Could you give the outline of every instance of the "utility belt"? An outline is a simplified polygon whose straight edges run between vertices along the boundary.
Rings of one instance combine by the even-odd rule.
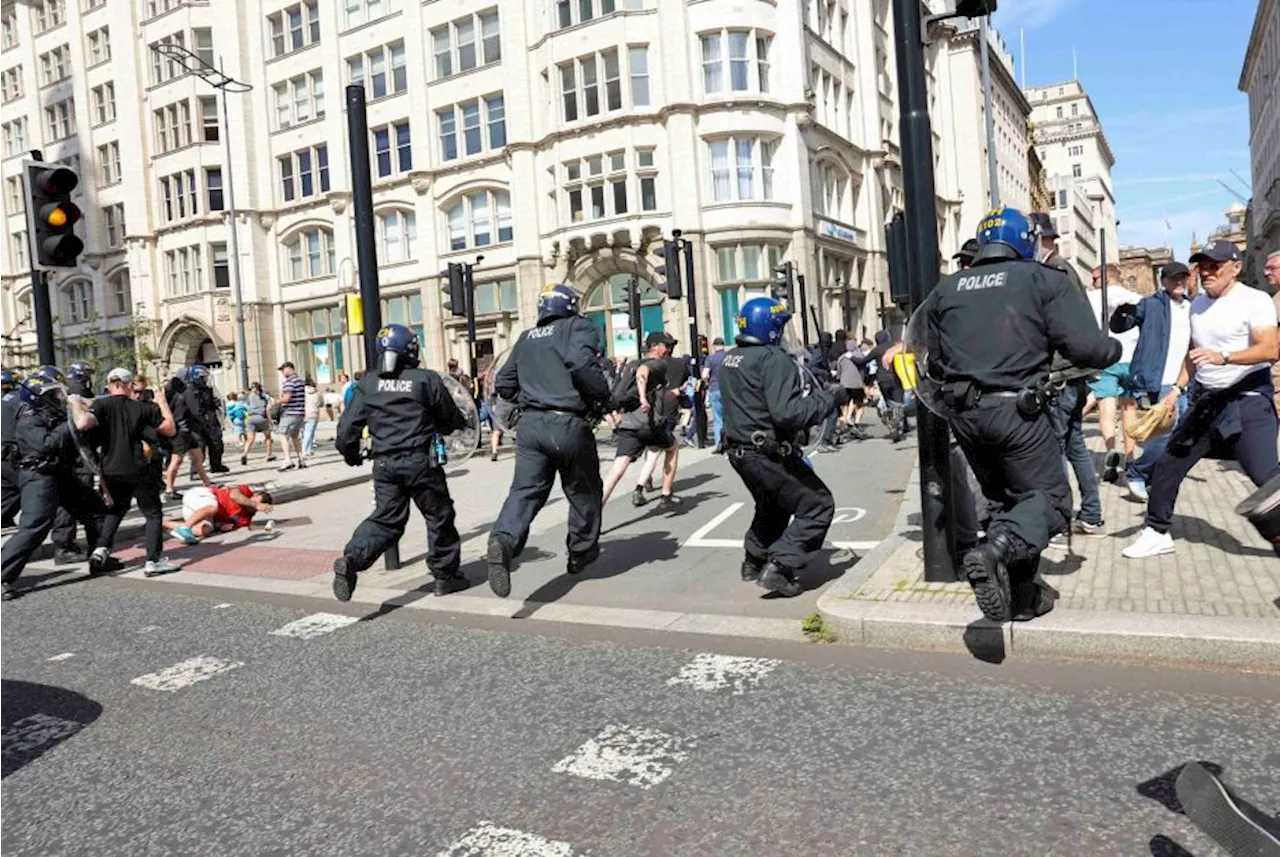
[[[1013,402],[1021,416],[1027,419],[1033,419],[1048,411],[1058,396],[1061,387],[1046,380],[1041,383],[1014,391],[1004,390],[984,390],[972,381],[955,381],[944,384],[941,389],[943,401],[949,409],[959,412],[984,406],[996,406]]]
[[[582,418],[587,417],[587,412],[582,409],[574,408],[550,406],[537,404],[530,404],[522,406],[524,410],[566,414]]]
[[[783,441],[769,435],[763,431],[758,430],[751,435],[751,444],[728,442],[724,445],[727,456],[739,458],[748,453],[753,453],[780,460],[799,455],[801,451],[800,446],[787,441]]]
[[[439,449],[442,444],[437,443],[438,434],[433,434],[428,444],[371,453],[366,457],[374,459],[408,459],[421,457],[426,459],[428,469],[436,469],[444,466],[447,461],[447,450],[442,458]]]
[[[48,474],[56,472],[59,468],[60,463],[58,459],[54,458],[43,458],[17,457],[14,463],[17,468],[43,474]]]

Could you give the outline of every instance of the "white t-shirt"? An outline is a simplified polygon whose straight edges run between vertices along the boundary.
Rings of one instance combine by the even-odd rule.
[[[1162,385],[1167,386],[1176,383],[1190,346],[1190,317],[1191,301],[1184,298],[1180,301],[1169,299],[1170,315],[1169,345],[1162,377]]]
[[[1107,302],[1106,325],[1102,324],[1101,312],[1102,294],[1101,288],[1090,288],[1087,293],[1092,310],[1094,321],[1100,323],[1100,330],[1109,331],[1109,323],[1111,316],[1118,307],[1127,304],[1136,304],[1142,300],[1141,294],[1117,285],[1107,285]],[[1122,333],[1107,333],[1122,344],[1122,354],[1117,363],[1130,363],[1140,335],[1140,330],[1136,327]]]
[[[1192,301],[1190,313],[1192,347],[1209,349],[1214,352],[1238,352],[1248,348],[1252,345],[1251,329],[1275,328],[1277,324],[1277,309],[1270,296],[1237,281],[1225,295],[1215,300],[1203,292]],[[1220,390],[1231,386],[1251,372],[1268,370],[1268,362],[1252,365],[1205,365],[1198,368],[1195,377],[1207,389]]]

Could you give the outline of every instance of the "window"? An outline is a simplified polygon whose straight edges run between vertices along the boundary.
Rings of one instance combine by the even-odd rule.
[[[108,277],[107,283],[110,305],[110,311],[112,315],[130,315],[132,305],[131,294],[131,285],[127,268]]]
[[[161,108],[154,112],[157,152],[163,154],[191,144],[192,140],[191,111],[189,102],[184,100]]]
[[[213,49],[212,30],[207,28],[201,28],[192,30],[194,46],[194,51],[199,59],[210,67],[217,68],[217,63]]]
[[[557,29],[563,29],[578,24],[587,22],[596,18],[614,14],[620,7],[630,10],[637,10],[643,8],[643,0],[571,0],[555,0],[555,24]]]
[[[568,219],[570,223],[624,215],[634,211],[633,194],[639,189],[640,211],[656,211],[655,186],[656,175],[653,166],[653,149],[635,150],[634,156],[638,178],[633,179],[628,169],[628,154],[626,150],[613,151],[603,156],[590,156],[584,159],[566,162],[562,166],[563,178],[563,199],[568,208]]]
[[[203,97],[199,99],[200,107],[202,134],[201,139],[206,142],[217,142],[220,138],[220,131],[217,101],[212,97]]]
[[[213,284],[215,289],[230,289],[230,284],[229,258],[226,243],[212,243],[209,248],[213,272]]]
[[[641,175],[639,177],[641,210],[647,212],[657,211],[656,194],[656,171],[653,148],[636,149],[637,172]]]
[[[389,45],[376,48],[369,52],[358,54],[347,59],[348,82],[364,86],[368,98],[375,99],[407,90],[407,73],[405,47],[403,42],[398,41]]]
[[[1066,209],[1067,205],[1067,192],[1064,190],[1059,190],[1057,195],[1058,197],[1058,207]]]
[[[345,28],[352,28],[368,22],[374,21],[391,13],[392,9],[391,0],[345,0]]]
[[[111,59],[111,51],[108,27],[103,27],[87,34],[86,40],[88,64],[92,67]]]
[[[318,69],[277,84],[273,88],[276,110],[277,129],[285,129],[301,123],[322,118],[325,114],[323,72]]]
[[[1079,115],[1079,107],[1078,103],[1072,103],[1070,106],[1070,116],[1075,117]]]
[[[207,210],[211,212],[224,210],[223,188],[222,181],[222,168],[207,168],[205,172],[205,178]]]
[[[411,261],[416,258],[416,217],[412,211],[402,210],[395,210],[377,215],[377,230],[380,243],[379,250],[379,262],[390,263]]]
[[[176,8],[180,5],[180,0],[148,0],[147,18],[152,18]]]
[[[772,160],[774,144],[754,137],[737,137],[708,142],[713,200],[717,201],[766,199],[773,199],[772,177]]]
[[[310,278],[331,275],[335,269],[335,251],[332,231],[324,227],[316,227],[300,231],[285,243],[286,252],[284,277],[286,282],[294,282]]]
[[[71,68],[69,46],[63,45],[40,55],[41,75],[41,86],[47,86],[69,77]]]
[[[780,262],[783,247],[773,244],[744,244],[740,245],[719,246],[715,250],[717,283],[771,283],[773,279],[773,272]]]
[[[18,65],[5,70],[0,75],[0,93],[2,93],[3,102],[7,103],[22,97],[23,89],[22,66]]]
[[[374,130],[375,175],[380,178],[406,173],[412,169],[412,158],[410,128],[408,120],[400,122]]]
[[[647,46],[633,46],[628,49],[630,78],[633,107],[646,107],[650,105],[649,77],[647,57]]]
[[[320,24],[318,0],[304,0],[304,2],[290,6],[267,17],[272,47],[272,56],[278,57],[320,42]]]
[[[772,36],[754,31],[727,30],[701,35],[701,45],[704,91],[707,95],[725,92],[769,92],[769,51]],[[726,59],[728,64],[726,78]]]
[[[24,203],[24,191],[22,177],[18,176],[12,176],[5,179],[6,199],[6,206],[10,212],[17,212],[23,209]]]
[[[123,242],[125,233],[124,222],[124,204],[109,205],[103,209],[106,236],[106,243],[108,247],[119,247]],[[117,310],[117,313],[122,313],[126,310]],[[125,305],[127,309],[127,300]]]
[[[294,152],[277,159],[283,200],[287,202],[329,192],[330,182],[327,152],[327,144],[321,144],[316,146]]]
[[[454,251],[488,246],[493,243],[504,243],[513,240],[512,218],[509,192],[501,191],[479,191],[465,195],[446,210],[450,251]]]
[[[1082,177],[1082,167],[1080,163],[1072,164],[1072,178],[1078,178]]]
[[[69,98],[45,108],[46,134],[46,142],[52,142],[68,138],[76,132],[74,98]]]
[[[61,25],[65,22],[66,18],[64,0],[41,0],[35,4],[36,18],[36,33],[42,33]]]
[[[122,178],[120,167],[120,151],[118,142],[113,142],[99,146],[97,150],[100,173],[100,186],[106,186],[120,182]]]
[[[475,311],[477,315],[483,315],[501,312],[518,312],[518,290],[514,279],[503,280],[475,283]]]
[[[165,252],[165,263],[170,295],[176,297],[191,295],[203,290],[203,261],[200,246],[189,246]]]
[[[17,28],[17,17],[16,4],[7,7],[0,18],[0,48],[7,50],[16,46],[18,41]]]
[[[199,190],[196,181],[196,171],[192,169],[161,178],[160,183],[162,210],[166,222],[197,215]]]
[[[68,316],[72,323],[81,323],[89,321],[93,315],[93,302],[92,285],[89,281],[79,280],[64,287],[63,292]]]
[[[437,111],[437,118],[441,147],[441,159],[446,162],[464,155],[472,155],[485,150],[485,139],[487,131],[488,150],[496,150],[506,145],[504,97],[501,93],[460,104]],[[458,134],[460,127],[462,136],[460,142]]]
[[[815,195],[815,207],[820,214],[841,221],[848,222],[852,220],[851,206],[848,205],[849,198],[847,193],[850,183],[847,175],[843,170],[828,163],[820,163],[815,165],[814,173],[818,183],[817,193]]]
[[[1060,119],[1064,117],[1063,107],[1059,105],[1056,108],[1056,118]]]
[[[501,58],[501,47],[499,17],[498,9],[494,9],[461,19],[431,30],[431,34],[437,79],[446,77],[483,65],[499,62]],[[477,31],[480,35],[480,46],[476,45]]]
[[[96,125],[102,125],[115,120],[116,116],[116,107],[114,83],[109,82],[91,90],[94,108],[94,119]]]
[[[11,251],[10,258],[13,260],[14,270],[21,270],[25,269],[29,266],[28,259],[28,243],[26,230],[22,230],[12,234],[11,239]],[[30,312],[27,311],[26,318],[30,318]]]
[[[564,121],[574,121],[581,117],[589,117],[621,109],[624,104],[618,50],[609,48],[598,54],[588,55],[559,65]],[[644,85],[644,90],[641,94],[642,102],[636,100],[635,77],[632,78],[632,105],[647,106],[650,101],[647,82],[647,55],[641,60],[628,59],[633,70],[636,62],[641,62],[646,73],[637,77]],[[603,76],[603,92],[601,85]]]
[[[343,328],[343,312],[341,306],[336,305],[290,313],[292,336],[292,358],[300,374],[313,380],[318,384],[329,384],[336,380],[337,374],[345,370]]]
[[[175,59],[166,56],[159,52],[156,48],[163,45],[175,45],[179,47],[185,47],[185,35],[181,32],[176,32],[152,44],[151,49],[152,68],[151,73],[151,84],[157,84],[164,83],[187,73],[185,67]]]
[[[25,116],[3,124],[0,129],[3,139],[3,153],[6,158],[21,154],[25,154],[27,150],[26,137],[26,121]]]

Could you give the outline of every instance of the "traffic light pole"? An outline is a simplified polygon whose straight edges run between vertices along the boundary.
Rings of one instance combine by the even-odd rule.
[[[223,173],[227,189],[231,260],[231,268],[233,279],[233,296],[235,307],[237,346],[239,356],[241,389],[247,391],[250,384],[244,309],[243,305],[241,260],[238,244],[238,231],[237,214],[233,176],[231,138],[226,87],[220,87],[225,145],[225,157],[226,161]]]
[[[51,300],[48,288],[46,271],[37,269],[31,269],[33,321],[37,338],[38,359],[41,365],[51,365],[57,363],[53,329]]]
[[[377,337],[382,325],[381,316],[372,188],[365,92],[362,85],[348,85],[345,90],[351,160],[352,199],[357,249],[358,278],[362,304],[364,350],[367,371],[375,372],[377,368]],[[383,557],[387,570],[400,569],[398,541],[386,550]]]
[[[644,335],[642,313],[642,304],[639,298],[639,278],[632,274],[629,283],[630,293],[628,297],[628,308],[633,322],[631,326],[635,333],[637,346],[637,353],[639,358],[644,358],[643,345]]]
[[[707,441],[707,424],[702,386],[702,367],[703,363],[699,341],[699,330],[697,320],[697,309],[693,244],[687,238],[680,241],[684,254],[685,272],[685,293],[690,335],[689,341],[694,363],[694,380],[693,412],[697,441],[697,449],[705,448]],[[680,239],[682,232],[674,229],[672,233],[675,238]]]
[[[469,350],[469,376],[471,380],[473,398],[479,403],[480,397],[479,382],[477,372],[477,339],[475,305],[475,289],[472,264],[465,264],[463,268],[466,315],[466,325]]]
[[[939,280],[936,202],[932,140],[924,62],[922,9],[919,0],[893,0],[896,56],[899,92],[902,163],[908,251],[915,264],[910,284],[912,307],[918,307]],[[954,523],[950,466],[950,441],[948,423],[922,407],[918,412],[918,440],[924,558],[924,579],[928,582],[948,582],[957,580],[954,558]]]
[[[796,277],[799,296],[799,305],[801,316],[802,343],[807,352],[810,345],[808,318],[808,306],[806,284],[806,280],[804,274],[798,274]]]

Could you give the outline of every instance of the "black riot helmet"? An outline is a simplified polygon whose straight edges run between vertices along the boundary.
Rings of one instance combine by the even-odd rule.
[[[413,331],[401,324],[389,324],[379,330],[376,343],[377,353],[377,369],[380,375],[390,375],[396,372],[398,368],[418,366],[420,349],[418,339]]]

